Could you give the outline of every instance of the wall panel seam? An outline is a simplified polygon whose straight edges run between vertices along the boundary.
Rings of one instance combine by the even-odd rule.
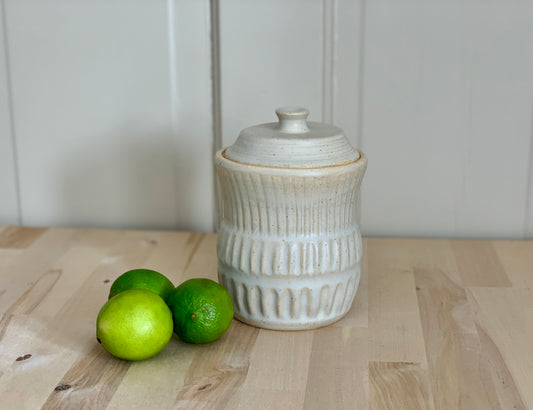
[[[323,54],[323,61],[322,68],[323,72],[322,85],[323,98],[322,99],[322,121],[328,123],[334,123],[334,99],[335,91],[334,87],[336,70],[335,65],[335,42],[336,38],[335,17],[336,0],[323,0]]]
[[[366,0],[360,0],[359,29],[358,78],[357,114],[357,127],[356,138],[357,148],[358,148],[365,152],[364,140],[363,136],[364,112],[365,82],[365,54],[366,46],[365,42],[366,26]],[[364,214],[362,197],[364,194],[364,189],[361,189],[358,200],[360,205],[357,208],[357,220],[361,223]]]
[[[527,182],[526,189],[525,206],[524,235],[523,233],[524,238],[533,238],[533,203],[532,199],[533,193],[533,109],[531,115],[531,125],[530,134],[529,151],[528,166],[526,178]]]
[[[21,197],[19,163],[19,159],[17,145],[15,125],[13,95],[9,46],[7,20],[7,12],[5,4],[5,0],[0,0],[0,5],[2,9],[2,15],[4,50],[5,55],[7,96],[8,108],[9,127],[12,141],[12,149],[14,173],[17,216],[17,223],[22,226],[23,223],[22,206]]]
[[[361,0],[360,3],[359,35],[358,76],[358,93],[357,116],[357,132],[356,139],[358,147],[364,150],[363,141],[364,107],[365,77],[364,63],[365,61],[365,50],[366,12],[366,0]]]
[[[210,0],[210,21],[211,59],[211,75],[212,97],[213,144],[212,158],[213,176],[213,188],[214,192],[213,211],[213,227],[215,232],[218,227],[217,189],[218,185],[216,174],[216,169],[214,160],[216,152],[222,148],[222,109],[221,86],[221,71],[220,48],[220,19],[219,0]]]
[[[175,0],[167,0],[167,16],[168,46],[169,70],[170,100],[170,118],[171,122],[172,144],[175,153],[179,148],[176,143],[178,136],[179,125],[178,120],[179,98],[177,64],[176,36],[175,17],[176,10],[175,7]],[[174,189],[173,196],[175,213],[174,216],[174,224],[177,224],[179,220],[178,208],[178,197],[177,176],[179,172],[178,164],[175,158],[173,162],[174,180]]]

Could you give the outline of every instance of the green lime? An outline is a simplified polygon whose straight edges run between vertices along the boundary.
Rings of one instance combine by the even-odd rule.
[[[115,280],[110,289],[109,299],[121,292],[132,289],[145,289],[154,292],[160,296],[166,301],[170,293],[174,290],[174,286],[168,278],[160,273],[149,269],[135,269],[124,273]]]
[[[172,312],[174,321],[174,331],[181,340],[190,343],[208,343],[219,339],[229,327],[232,321],[234,310],[232,301],[230,296],[225,288],[212,280],[199,278],[188,280],[177,287],[170,295],[167,302]]]
[[[133,289],[122,292],[108,300],[101,309],[97,318],[97,339],[108,352],[119,358],[129,360],[142,360],[152,357],[161,351],[169,341],[172,335],[173,326],[172,313],[162,298],[151,291],[139,289]]]

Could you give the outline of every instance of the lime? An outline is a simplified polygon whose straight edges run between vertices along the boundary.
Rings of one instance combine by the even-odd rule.
[[[174,321],[174,331],[181,340],[190,343],[208,343],[219,339],[230,326],[234,314],[233,304],[230,296],[225,288],[212,280],[199,278],[186,281],[177,287],[170,295],[167,302],[172,312]]]
[[[143,360],[154,356],[164,348],[171,338],[173,328],[172,313],[162,298],[151,291],[139,289],[133,289],[122,292],[108,300],[101,309],[97,318],[97,339],[108,352],[119,358],[129,360]]]
[[[124,273],[115,280],[110,289],[109,299],[123,291],[133,289],[145,289],[154,292],[160,296],[166,301],[170,292],[174,291],[174,286],[168,278],[160,273],[149,269],[135,269]]]

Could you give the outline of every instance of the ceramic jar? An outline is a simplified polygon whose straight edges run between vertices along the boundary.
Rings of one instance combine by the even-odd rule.
[[[216,155],[219,215],[220,224],[217,248],[219,281],[227,288],[234,302],[236,318],[246,323],[269,329],[308,329],[323,326],[338,320],[350,310],[359,282],[362,251],[361,237],[357,219],[357,210],[360,187],[366,168],[366,155],[351,146],[341,129],[327,124],[306,121],[309,112],[302,108],[287,107],[276,110],[279,122],[256,125],[243,130],[234,145],[220,151]]]

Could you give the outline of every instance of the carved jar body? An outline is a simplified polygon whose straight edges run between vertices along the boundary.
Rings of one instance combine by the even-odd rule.
[[[311,130],[302,132],[295,123],[302,118],[283,118],[284,112],[281,108],[280,123],[259,126],[270,126],[281,135],[282,141],[266,141],[250,136],[251,144],[236,143],[232,153],[232,147],[218,152],[216,156],[220,223],[217,249],[219,282],[227,288],[234,302],[236,317],[243,322],[269,329],[307,329],[323,326],[338,320],[347,313],[351,306],[359,283],[362,251],[361,236],[357,220],[357,208],[361,182],[366,168],[366,155],[350,147],[338,127],[331,133],[343,136],[342,144],[334,141],[329,148],[327,138],[320,138],[313,134],[313,125],[320,127],[320,123],[305,123]],[[307,113],[300,109],[284,109],[291,113],[295,112],[305,119]],[[273,153],[279,158],[272,159],[268,155]],[[298,132],[283,132],[292,129]]]

